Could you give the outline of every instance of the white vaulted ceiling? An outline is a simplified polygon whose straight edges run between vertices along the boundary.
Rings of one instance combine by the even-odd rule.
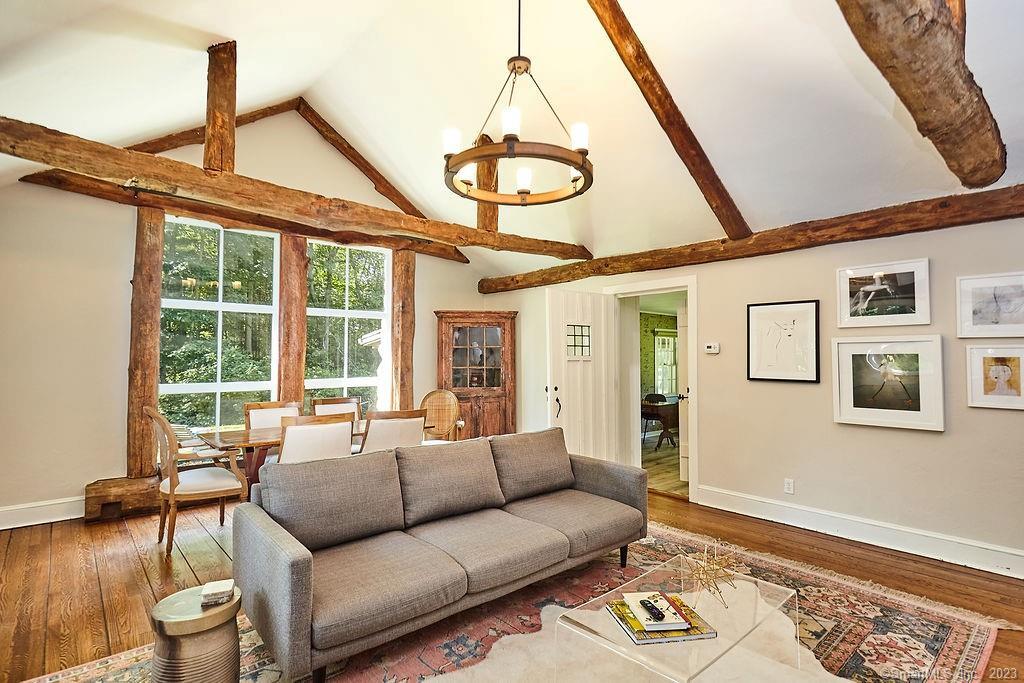
[[[205,109],[206,46],[229,38],[238,41],[238,109],[243,112],[301,94],[429,217],[475,225],[475,205],[452,194],[443,186],[440,131],[457,125],[467,139],[476,132],[505,75],[505,60],[515,52],[515,0],[480,0],[476,2],[291,0],[287,3],[181,0],[174,3],[86,0],[0,0],[0,114],[115,144],[126,144],[201,123]],[[621,0],[626,14],[743,215],[755,230],[962,191],[932,146],[924,140],[886,82],[860,50],[834,3],[826,0]],[[596,184],[585,197],[551,206],[501,209],[502,230],[586,244],[598,256],[714,239],[724,233],[584,0],[524,0],[523,52],[533,59],[534,73],[565,120],[589,122]],[[968,2],[967,61],[986,94],[1007,145],[1009,170],[994,188],[1024,181],[1024,43],[1017,34],[1024,21],[1024,1],[986,0]],[[556,263],[553,259],[469,249],[472,267],[484,274],[507,273]],[[524,98],[524,134],[555,137],[557,132],[537,98]],[[0,183],[12,182],[37,166],[0,155]]]

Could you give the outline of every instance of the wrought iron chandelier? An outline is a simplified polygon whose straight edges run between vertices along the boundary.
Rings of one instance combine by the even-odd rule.
[[[517,206],[531,206],[557,202],[581,195],[593,185],[593,166],[588,157],[589,131],[586,123],[573,123],[568,130],[531,72],[531,60],[521,54],[521,0],[518,1],[517,55],[508,59],[507,65],[509,73],[472,144],[479,140],[507,89],[508,95],[507,103],[501,114],[502,141],[474,145],[460,151],[462,143],[460,132],[454,128],[445,129],[443,136],[446,186],[460,196],[484,203]],[[533,173],[529,166],[520,166],[516,172],[516,195],[477,187],[477,164],[492,160],[511,159],[526,158],[557,162],[567,167],[567,185],[538,192],[533,191]],[[528,77],[570,142],[568,147],[550,143],[521,140],[521,110],[512,103],[519,77]]]

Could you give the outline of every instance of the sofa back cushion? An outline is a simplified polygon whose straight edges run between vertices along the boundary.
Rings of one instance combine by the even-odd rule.
[[[291,464],[286,463],[265,465],[260,472],[260,491],[261,505],[272,518],[311,551],[388,531],[404,529],[401,486],[395,452],[390,450],[355,456]]]
[[[491,448],[501,490],[507,502],[573,486],[574,478],[568,452],[565,446],[564,435],[561,428],[554,428],[543,431],[495,436],[491,438]]]
[[[500,507],[505,504],[491,452],[490,445],[486,437],[443,444],[397,448],[397,458],[406,527],[410,527],[427,521],[492,507]]]

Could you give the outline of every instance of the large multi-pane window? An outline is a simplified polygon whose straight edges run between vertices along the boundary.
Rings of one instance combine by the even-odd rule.
[[[383,353],[388,347],[388,330],[384,328],[385,315],[388,293],[386,284],[389,280],[390,251],[366,247],[346,247],[310,240],[308,247],[309,258],[305,392],[307,407],[313,397],[356,396],[361,398],[364,411],[375,407],[382,387],[378,375]]]
[[[275,233],[226,230],[213,223],[170,217],[165,221],[160,350],[160,410],[171,422],[196,427],[243,425],[243,403],[272,400],[276,391],[277,306],[278,238]]]

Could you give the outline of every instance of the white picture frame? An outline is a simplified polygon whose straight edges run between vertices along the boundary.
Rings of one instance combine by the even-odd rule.
[[[1024,272],[1014,272],[984,275],[962,276],[957,278],[957,297],[958,337],[965,338],[1024,337]],[[1003,301],[999,299],[1000,289],[1004,292]]]
[[[833,338],[833,392],[834,422],[841,423],[934,431],[944,431],[942,341],[940,335],[916,335],[843,338]]]
[[[916,325],[930,324],[930,295],[928,258],[893,262],[841,268],[837,270],[837,325],[841,328]],[[879,312],[886,308],[912,310],[887,314]]]
[[[967,360],[967,387],[968,405],[973,407],[1024,410],[1024,344],[1018,345],[970,345],[966,346]]]

